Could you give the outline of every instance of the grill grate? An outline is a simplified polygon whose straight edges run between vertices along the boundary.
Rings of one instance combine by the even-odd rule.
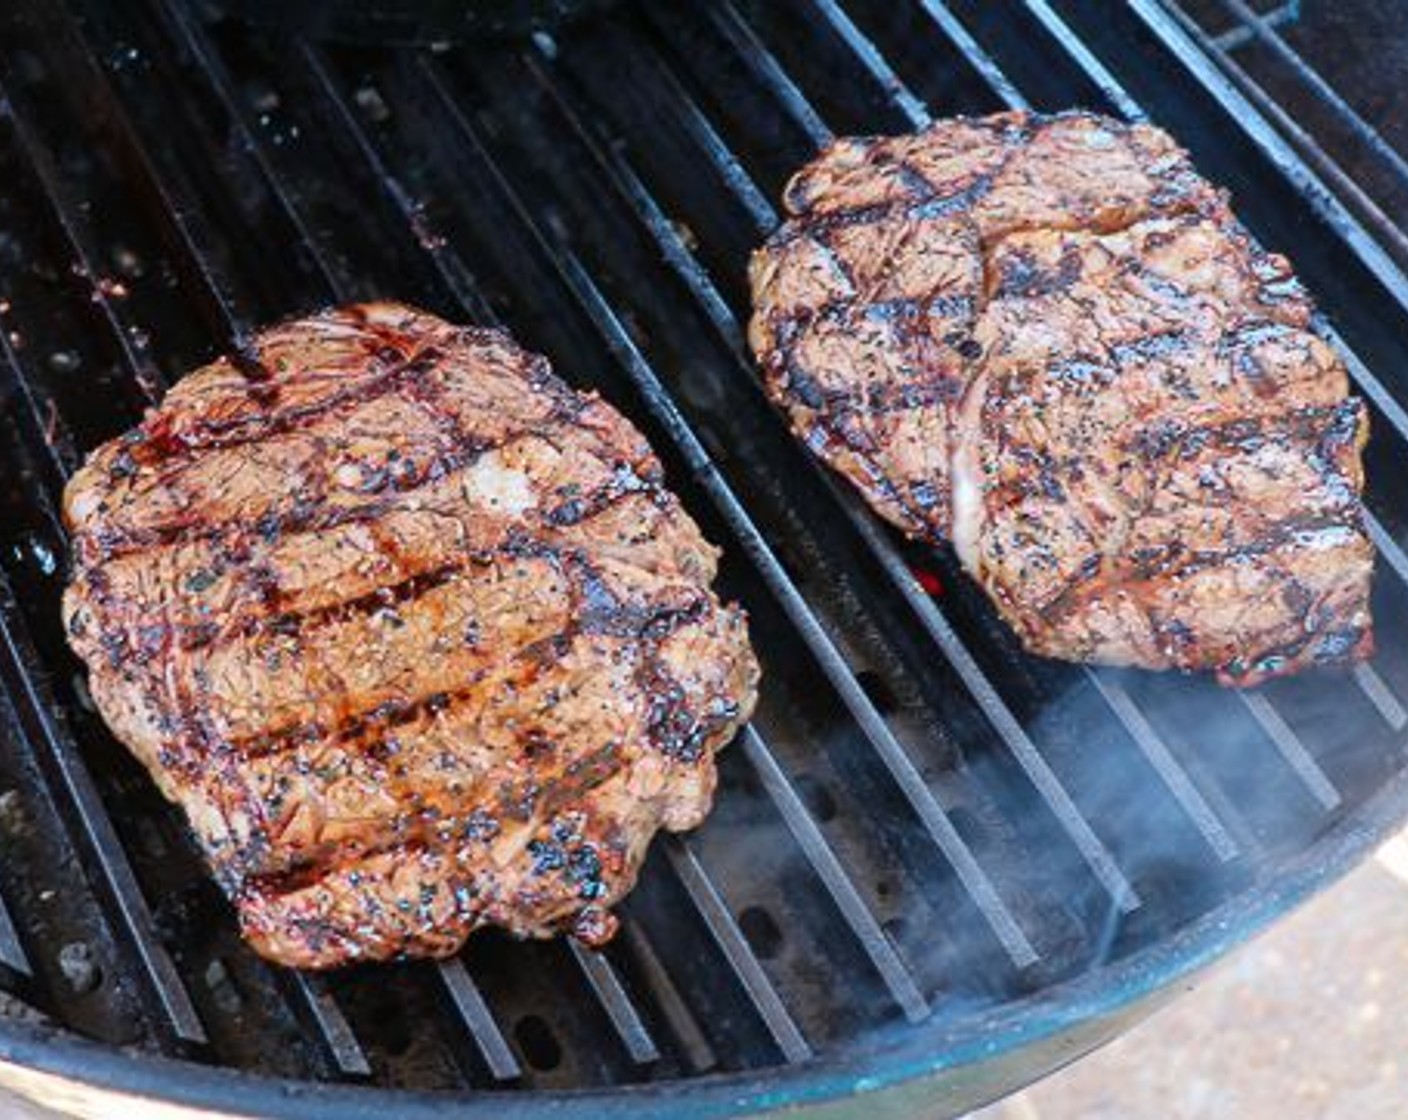
[[[32,974],[28,959],[20,942],[17,928],[4,901],[0,897],[0,965],[21,976],[27,977]]]
[[[6,669],[16,670],[19,680],[7,680],[10,696],[22,705],[20,717],[28,746],[40,755],[52,775],[51,793],[63,800],[82,825],[80,841],[96,864],[100,885],[158,1003],[165,1028],[180,1040],[199,1044],[207,1040],[194,1007],[159,936],[150,911],[89,773],[42,683],[20,668],[35,661],[32,653],[24,648],[13,626],[14,603],[8,584],[0,584],[0,650],[6,657]]]
[[[1293,27],[1301,15],[1299,3],[1286,4],[1261,13],[1239,0],[1220,0],[1200,13],[1193,4],[1171,5],[1169,11],[1184,30],[1211,47],[1211,55],[1240,91],[1268,118],[1296,149],[1297,154],[1343,198],[1383,244],[1395,253],[1399,263],[1408,262],[1408,234],[1394,217],[1408,201],[1408,160],[1380,134],[1287,38],[1283,29]],[[1300,112],[1293,116],[1270,90],[1282,90],[1281,97],[1294,96]],[[1219,19],[1232,23],[1226,30],[1212,34]]]
[[[0,540],[0,776],[36,820],[63,819],[52,842],[78,851],[85,873],[65,885],[94,915],[63,928],[96,948],[104,976],[97,993],[75,998],[57,969],[44,901],[23,888],[36,869],[0,858],[0,981],[59,1022],[111,1043],[289,1078],[429,1088],[556,1088],[670,1081],[709,1071],[748,1072],[876,1046],[907,1020],[932,1032],[931,1052],[985,1036],[995,1014],[1168,943],[1295,865],[1316,839],[1348,826],[1403,767],[1408,634],[1383,625],[1381,658],[1353,674],[1229,695],[1206,684],[1027,659],[949,559],[903,543],[794,444],[758,388],[743,342],[745,254],[778,220],[772,203],[788,173],[835,133],[916,127],[938,114],[1081,104],[1168,123],[1210,173],[1235,188],[1247,223],[1271,244],[1289,247],[1334,321],[1354,379],[1373,406],[1371,529],[1384,561],[1375,602],[1381,621],[1408,605],[1408,496],[1392,465],[1408,439],[1403,393],[1408,286],[1395,261],[1316,175],[1327,170],[1272,130],[1224,55],[1221,70],[1191,41],[1183,12],[1140,0],[1112,15],[1041,0],[1000,12],[968,1],[642,4],[514,50],[372,51],[310,45],[207,20],[176,0],[56,5],[20,0],[0,20],[0,253],[3,536]],[[239,945],[175,818],[98,724],[57,628],[58,491],[83,451],[128,426],[171,378],[266,321],[332,301],[394,295],[458,318],[506,325],[578,384],[597,387],[646,429],[690,510],[725,549],[724,588],[748,605],[768,684],[757,718],[723,759],[719,810],[700,833],[659,843],[607,952],[478,937],[458,960],[312,978],[275,973]]]

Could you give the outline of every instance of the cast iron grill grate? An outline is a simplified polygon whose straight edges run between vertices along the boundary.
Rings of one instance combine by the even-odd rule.
[[[1244,95],[1271,121],[1308,164],[1403,265],[1408,259],[1408,237],[1401,219],[1408,205],[1408,162],[1401,150],[1405,133],[1395,128],[1391,103],[1393,83],[1383,78],[1399,61],[1394,22],[1401,14],[1389,6],[1338,7],[1304,12],[1298,0],[1276,4],[1251,5],[1242,0],[1199,0],[1169,5],[1169,11],[1184,29],[1208,43],[1210,56]],[[1371,118],[1377,116],[1398,139],[1376,127]]]
[[[946,1054],[1036,1021],[1041,1002],[1117,994],[1119,968],[1159,959],[1170,975],[1204,951],[1193,932],[1331,862],[1331,840],[1383,826],[1402,809],[1408,667],[1405,454],[1408,284],[1392,259],[1154,0],[1099,14],[1083,4],[787,3],[636,4],[519,47],[376,50],[318,46],[212,19],[176,0],[56,5],[20,0],[0,17],[0,512],[0,986],[72,1031],[109,1044],[287,1079],[405,1088],[550,1090],[677,1082],[708,1073],[752,1074],[734,1100],[790,1065],[798,1078],[881,1045]],[[58,492],[84,451],[129,426],[168,381],[263,323],[341,299],[399,297],[457,319],[504,324],[577,385],[597,388],[646,430],[690,511],[725,550],[724,590],[747,604],[767,680],[758,717],[723,758],[718,811],[698,834],[658,843],[616,942],[605,953],[479,937],[458,960],[307,978],[276,973],[243,949],[174,814],[100,725],[57,625],[64,542],[55,512]],[[773,204],[787,176],[835,133],[912,129],[934,116],[1083,105],[1165,124],[1234,195],[1253,232],[1292,256],[1332,322],[1376,425],[1368,456],[1381,654],[1371,667],[1231,694],[1205,682],[1060,665],[1026,658],[948,557],[901,542],[797,447],[757,387],[744,346],[747,253],[777,220]],[[97,972],[64,972],[61,948],[87,945]]]

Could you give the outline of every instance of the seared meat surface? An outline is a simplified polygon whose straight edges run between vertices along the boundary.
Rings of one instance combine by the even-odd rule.
[[[1261,251],[1166,133],[1079,112],[1052,117],[1009,112],[986,119],[943,121],[914,136],[839,140],[793,179],[784,198],[791,217],[755,255],[751,270],[755,307],[749,335],[770,393],[810,448],[858,486],[878,511],[913,537],[948,542],[1030,649],[1072,660],[1217,672],[1225,683],[1245,684],[1312,665],[1365,658],[1373,651],[1368,596],[1374,553],[1363,526],[1361,449],[1368,433],[1365,409],[1349,392],[1343,364],[1311,327],[1312,307],[1283,257]]]
[[[640,434],[602,400],[570,390],[537,358],[499,332],[460,328],[403,306],[381,303],[342,308],[266,330],[240,363],[222,359],[184,378],[135,431],[96,450],[64,495],[76,569],[63,606],[71,643],[89,665],[91,693],[111,727],[185,811],[253,946],[272,960],[309,969],[407,955],[449,955],[478,927],[493,924],[530,937],[568,931],[592,944],[612,935],[610,907],[630,889],[653,834],[698,826],[711,805],[717,751],[754,706],[757,671],[740,610],[720,604],[710,590],[718,556],[664,486],[660,467]]]

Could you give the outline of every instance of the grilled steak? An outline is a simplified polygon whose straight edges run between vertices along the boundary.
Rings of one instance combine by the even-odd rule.
[[[275,961],[310,969],[394,956],[452,954],[476,927],[493,924],[530,937],[568,931],[593,944],[612,935],[610,907],[631,888],[651,836],[700,824],[716,783],[713,757],[753,708],[757,672],[741,613],[710,593],[717,555],[664,486],[659,465],[641,436],[605,402],[570,391],[546,365],[498,332],[460,328],[406,307],[381,303],[342,308],[268,330],[241,361],[220,360],[186,377],[135,431],[96,450],[65,493],[76,572],[63,604],[71,643],[90,666],[92,695],[110,725],[185,812],[255,949]]]
[[[1315,664],[1366,658],[1373,648],[1368,600],[1373,554],[1363,526],[1361,448],[1367,436],[1366,410],[1348,394],[1344,365],[1311,327],[1312,307],[1283,257],[1261,251],[1168,135],[1083,113],[1042,116],[1008,113],[984,119],[944,121],[912,137],[838,140],[791,181],[784,200],[791,217],[754,256],[751,340],[769,390],[808,447],[855,483],[879,512],[913,537],[949,542],[1029,648],[1046,656],[1157,668],[1214,669],[1225,683],[1245,684]]]

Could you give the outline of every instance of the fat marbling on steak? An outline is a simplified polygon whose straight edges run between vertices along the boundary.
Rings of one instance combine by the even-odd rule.
[[[137,429],[95,451],[64,495],[76,571],[63,603],[70,641],[89,666],[92,695],[109,724],[186,813],[252,944],[271,960],[314,969],[360,960],[453,953],[476,927],[493,924],[530,937],[567,931],[592,944],[612,935],[610,907],[630,889],[653,834],[698,826],[711,805],[717,751],[752,710],[757,673],[742,614],[710,592],[717,555],[663,484],[661,468],[639,432],[602,400],[575,392],[501,332],[457,327],[401,305],[382,303],[346,307],[274,327],[254,340],[253,361],[218,360],[183,379]]]
[[[1373,651],[1368,595],[1374,554],[1363,525],[1361,449],[1368,433],[1365,409],[1348,391],[1344,365],[1312,328],[1312,307],[1283,257],[1262,251],[1233,217],[1225,196],[1197,175],[1186,155],[1160,130],[1076,112],[1051,117],[1020,113],[940,122],[913,136],[838,140],[791,180],[784,198],[790,217],[753,257],[751,340],[769,392],[811,450],[855,483],[879,512],[913,537],[949,542],[1029,648],[1054,658],[1216,672],[1225,683],[1246,684],[1315,664],[1363,659]]]

